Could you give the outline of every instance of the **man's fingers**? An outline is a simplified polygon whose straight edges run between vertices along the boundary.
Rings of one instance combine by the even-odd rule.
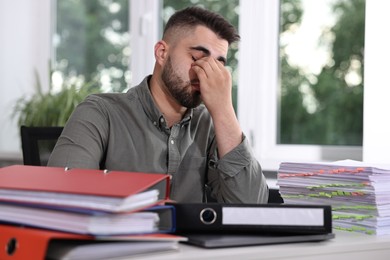
[[[207,75],[204,69],[196,64],[193,67],[192,65],[192,70],[196,73],[199,79],[199,80],[206,79],[207,77]]]

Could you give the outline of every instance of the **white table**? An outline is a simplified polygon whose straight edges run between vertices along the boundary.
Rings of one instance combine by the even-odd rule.
[[[241,260],[248,259],[313,259],[317,260],[326,259],[335,260],[339,259],[346,260],[357,260],[362,259],[369,260],[390,259],[390,236],[377,236],[341,231],[335,231],[336,238],[327,241],[284,244],[241,247],[217,249],[205,249],[180,243],[180,249],[176,252],[165,252],[140,256],[131,259],[149,260],[174,259],[192,259],[196,260],[209,259],[237,259]]]

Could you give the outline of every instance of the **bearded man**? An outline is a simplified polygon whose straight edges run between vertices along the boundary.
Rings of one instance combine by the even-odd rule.
[[[198,7],[189,7],[175,13],[168,21],[161,40],[155,44],[154,53],[156,61],[152,75],[147,76],[138,86],[132,88],[126,93],[108,93],[91,95],[77,107],[67,123],[51,155],[48,165],[75,168],[84,168],[153,173],[164,173],[172,176],[171,181],[170,198],[178,202],[206,202],[210,199],[222,203],[266,203],[268,199],[268,188],[259,163],[254,157],[247,139],[241,129],[234,110],[231,97],[232,87],[231,74],[225,66],[229,46],[240,38],[235,28],[220,15]]]

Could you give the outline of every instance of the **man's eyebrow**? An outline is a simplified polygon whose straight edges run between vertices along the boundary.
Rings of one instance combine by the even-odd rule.
[[[193,46],[195,47],[190,47],[191,50],[194,50],[203,52],[205,56],[210,56],[210,51],[206,48],[202,46]],[[225,65],[226,63],[227,62],[225,57],[221,56],[220,56],[216,59],[221,62]]]

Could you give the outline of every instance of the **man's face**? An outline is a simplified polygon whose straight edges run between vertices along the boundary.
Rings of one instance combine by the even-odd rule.
[[[192,82],[188,79],[183,79],[186,77],[180,77],[179,72],[175,71],[172,65],[171,57],[168,58],[162,72],[162,79],[167,89],[173,98],[182,106],[189,108],[193,108],[198,106],[201,102],[200,90],[192,90]]]
[[[227,41],[219,38],[215,33],[203,26],[198,26],[194,31],[178,41],[171,50],[162,70],[162,74],[161,77],[166,89],[173,98],[182,106],[188,108],[193,108],[198,106],[202,101],[201,97],[200,84],[196,73],[191,69],[191,65],[197,60],[206,57],[210,56],[225,64],[228,47]]]

